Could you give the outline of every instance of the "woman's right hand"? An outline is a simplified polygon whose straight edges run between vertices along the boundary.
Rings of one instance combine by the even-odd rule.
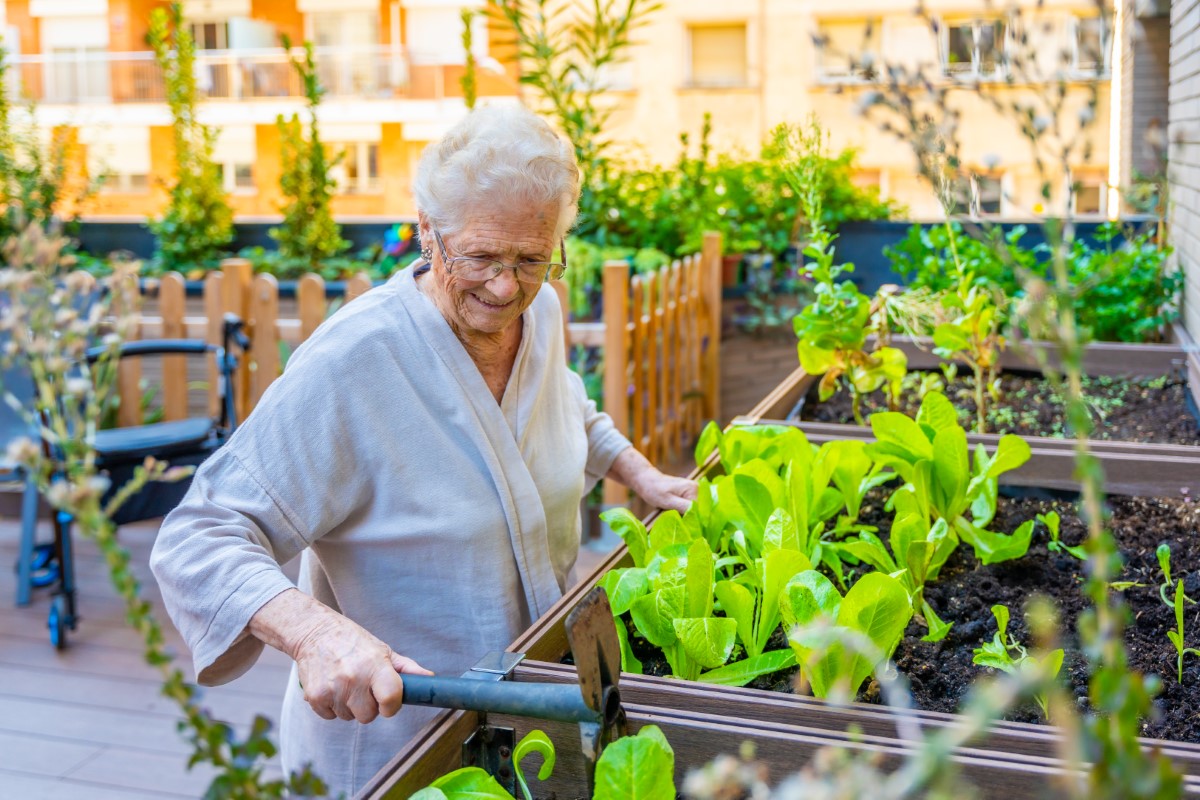
[[[403,697],[402,673],[432,674],[414,661],[393,651],[389,646],[349,619],[334,612],[305,636],[296,647],[295,657],[305,701],[324,719],[356,720],[367,724],[379,716],[392,717],[401,709]]]
[[[327,720],[340,719],[369,723],[379,716],[392,717],[401,709],[403,697],[402,673],[433,674],[411,659],[396,653],[387,645],[355,622],[296,589],[289,589],[265,604],[250,620],[249,633],[291,656],[296,662],[305,700],[319,716]]]

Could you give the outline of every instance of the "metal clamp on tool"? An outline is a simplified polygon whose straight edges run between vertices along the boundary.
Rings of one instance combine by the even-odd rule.
[[[604,590],[597,587],[571,612],[566,621],[566,631],[579,678],[579,685],[507,681],[523,654],[491,653],[461,678],[413,675],[404,675],[404,704],[528,717],[579,725],[590,796],[596,763],[605,746],[626,733],[626,719],[617,686],[620,673],[620,647],[609,602]],[[478,766],[489,772],[507,789],[515,792],[516,784],[511,755],[515,744],[513,729],[488,725],[485,716],[478,731],[463,746],[463,766]]]

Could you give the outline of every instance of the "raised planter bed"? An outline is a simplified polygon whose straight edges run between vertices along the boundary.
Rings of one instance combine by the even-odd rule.
[[[677,786],[687,769],[704,763],[717,753],[735,753],[742,741],[753,741],[774,782],[797,770],[817,748],[833,744],[853,750],[878,752],[888,764],[911,753],[911,745],[898,735],[897,715],[924,729],[943,729],[960,721],[954,714],[927,710],[903,711],[866,702],[837,706],[818,699],[782,692],[712,686],[653,676],[623,674],[620,687],[634,729],[649,722],[661,726],[676,751]],[[978,739],[955,751],[952,757],[983,797],[1008,798],[1044,795],[1049,778],[1068,766],[1057,759],[1056,730],[1046,725],[998,720]],[[362,797],[405,797],[460,764],[462,742],[480,724],[478,715],[448,711],[435,720],[372,781]],[[1110,477],[1110,492],[1124,494],[1177,497],[1180,487],[1200,486],[1200,460],[1191,448],[1109,443],[1096,443]],[[568,650],[563,623],[567,614],[610,568],[631,565],[625,548],[619,548],[508,649],[527,655],[512,677],[519,681],[575,682],[574,669],[562,662]],[[583,797],[582,758],[572,749],[579,732],[571,728],[492,716],[489,723],[515,727],[519,735],[535,727],[547,731],[558,745],[559,766],[549,782],[533,790],[536,797]],[[1071,442],[1037,439],[1028,465],[1010,474],[1010,482],[1032,488],[1073,488]],[[785,416],[811,378],[797,371],[736,424],[770,423]],[[1161,750],[1185,776],[1185,795],[1200,796],[1200,744],[1144,739],[1144,746]],[[948,565],[946,583],[930,583],[929,590],[972,592],[971,586],[952,588],[948,582],[964,573]],[[840,433],[817,431],[802,424],[812,442],[846,437],[846,425]],[[1168,463],[1162,475],[1148,477],[1148,458]],[[1177,569],[1188,570],[1192,563],[1181,549]],[[1174,679],[1173,658],[1158,671]],[[1164,357],[1174,359],[1183,354],[1180,348],[1165,348]],[[991,622],[986,607],[969,618]],[[697,475],[719,469],[712,458]],[[985,640],[991,632],[979,630],[977,639]],[[852,728],[862,732],[856,739],[847,734]],[[994,444],[995,436],[974,439]],[[1184,667],[1195,673],[1194,661]],[[865,439],[871,431],[857,429]]]
[[[1176,496],[1182,491],[1200,497],[1200,446],[1130,442],[1099,439],[1090,442],[1091,450],[1103,463],[1110,493],[1143,496]],[[1188,340],[1179,344],[1143,345],[1098,343],[1088,347],[1084,367],[1090,375],[1156,377],[1177,372],[1187,376],[1188,390],[1196,406],[1200,408],[1200,360]],[[818,380],[798,368],[749,413],[735,419],[734,424],[772,423],[800,427],[811,441],[818,444],[835,439],[871,439],[870,429],[857,425],[795,420],[796,409]],[[1059,438],[1025,436],[1033,450],[1033,458],[1020,469],[1003,477],[1002,482],[1074,492],[1079,487],[1073,476],[1073,441]],[[941,361],[931,353],[931,344],[897,337],[892,344],[906,351],[911,369],[933,368]],[[1037,359],[1009,350],[1001,360],[1005,369],[1036,371]],[[999,437],[994,434],[968,434],[969,442],[993,448]],[[1049,353],[1046,344],[1034,342],[1027,345]]]

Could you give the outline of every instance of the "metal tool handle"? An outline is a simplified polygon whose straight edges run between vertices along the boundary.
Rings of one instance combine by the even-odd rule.
[[[521,683],[504,681],[492,682],[460,678],[403,674],[402,678],[404,687],[403,700],[404,705],[428,706],[448,709],[467,710],[537,718],[567,723],[600,722],[603,715],[587,706],[577,684]]]

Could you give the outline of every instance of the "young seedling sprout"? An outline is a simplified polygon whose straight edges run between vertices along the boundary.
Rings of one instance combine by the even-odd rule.
[[[994,668],[1010,674],[1017,674],[1023,670],[1034,669],[1045,672],[1051,680],[1059,674],[1064,658],[1064,650],[1060,648],[1051,651],[1040,657],[1029,655],[1026,648],[1014,637],[1008,634],[1009,610],[1005,605],[997,604],[992,606],[992,612],[997,622],[998,630],[991,642],[985,643],[974,650],[973,664]],[[1043,693],[1035,694],[1035,699],[1044,717],[1049,717],[1047,694]]]
[[[1176,582],[1172,580],[1170,561],[1171,557],[1170,546],[1166,543],[1161,543],[1156,550],[1156,554],[1164,579],[1159,588],[1161,600],[1169,607],[1174,607],[1178,601],[1168,600],[1168,594]],[[1184,601],[1194,605],[1196,601],[1182,593],[1182,578],[1177,582],[1180,588],[1177,593],[1181,595]]]
[[[1050,534],[1051,540],[1047,545],[1047,549],[1052,552],[1070,555],[1082,561],[1087,561],[1087,555],[1083,546],[1068,546],[1060,540],[1060,517],[1057,512],[1052,511],[1045,514],[1037,514],[1037,520],[1045,524]]]
[[[1181,579],[1176,584],[1173,606],[1176,623],[1176,630],[1167,631],[1167,636],[1175,647],[1177,652],[1177,680],[1181,685],[1182,679],[1183,661],[1185,654],[1190,653],[1200,657],[1200,650],[1184,647],[1184,632],[1183,621],[1184,603],[1187,599],[1184,593],[1183,583]]]

